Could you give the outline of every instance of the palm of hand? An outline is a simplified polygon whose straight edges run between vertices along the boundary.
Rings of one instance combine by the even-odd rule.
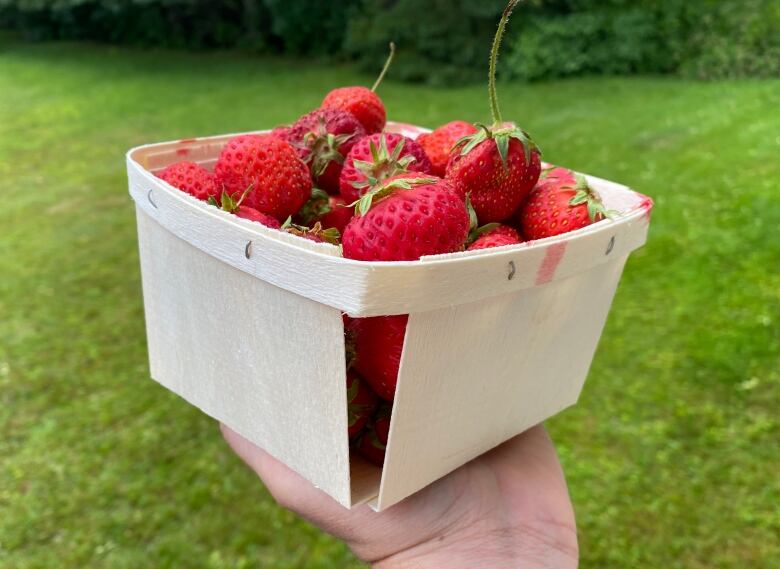
[[[543,427],[535,427],[469,463],[385,512],[377,514],[365,506],[347,510],[259,448],[223,426],[223,434],[235,451],[262,479],[279,504],[297,513],[329,533],[345,541],[358,557],[378,567],[475,567],[577,567],[577,543],[574,516],[564,477],[553,446]]]

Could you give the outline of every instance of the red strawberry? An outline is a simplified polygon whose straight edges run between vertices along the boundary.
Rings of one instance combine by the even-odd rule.
[[[603,205],[599,196],[588,184],[584,176],[563,168],[551,168],[545,172],[520,213],[520,223],[524,234],[530,240],[539,239],[556,235],[579,229],[609,216]]]
[[[397,315],[354,319],[350,323],[349,330],[354,342],[355,355],[354,367],[371,387],[377,395],[388,401],[392,401],[395,394],[398,371],[403,347],[408,315]]]
[[[514,228],[506,225],[499,225],[496,227],[488,230],[477,237],[467,248],[467,250],[476,250],[522,243],[523,239]]]
[[[421,146],[411,139],[395,133],[380,133],[365,137],[354,146],[346,158],[340,177],[340,191],[346,202],[353,202],[374,186],[391,177],[407,171],[426,173],[431,173],[431,164]]]
[[[474,134],[477,130],[475,126],[464,121],[456,120],[445,124],[428,133],[421,134],[416,140],[424,150],[432,165],[432,173],[443,178],[446,173],[446,168],[454,145],[462,138],[471,134]]]
[[[354,208],[349,206],[343,198],[339,196],[330,196],[328,205],[329,211],[323,214],[319,219],[324,229],[335,228],[342,234],[350,220],[352,219],[354,212]]]
[[[500,222],[510,217],[521,205],[535,184],[540,174],[540,150],[524,130],[503,121],[498,106],[495,82],[495,71],[499,46],[507,20],[517,2],[510,0],[503,14],[494,39],[490,57],[489,76],[490,105],[493,122],[491,128],[480,124],[477,132],[459,140],[448,164],[446,178],[451,180],[462,196],[468,194],[481,223]]]
[[[279,221],[269,215],[265,214],[247,206],[240,205],[233,213],[239,217],[260,223],[268,227],[275,229],[279,229],[280,225]]]
[[[304,225],[311,226],[314,222],[319,222],[324,229],[335,228],[341,234],[352,217],[354,212],[354,208],[349,206],[341,196],[331,196],[317,188],[312,189],[312,196],[306,204],[301,208],[296,217],[296,221]]]
[[[249,190],[244,201],[245,205],[269,215],[281,221],[296,213],[311,195],[311,180],[308,169],[298,156],[294,148],[288,143],[273,135],[240,135],[228,141],[222,150],[215,166],[215,172],[224,185],[227,192],[233,196],[240,195]]]
[[[286,125],[282,125],[274,128],[269,134],[273,136],[276,136],[284,140],[289,142],[290,133],[291,131],[291,127]]]
[[[382,101],[376,93],[364,86],[352,86],[333,89],[327,94],[321,104],[321,108],[333,108],[349,112],[356,117],[367,133],[378,133],[384,128],[386,121],[386,111]]]
[[[201,200],[206,200],[209,196],[213,196],[219,194],[219,185],[216,175],[193,162],[183,161],[170,165],[156,175],[171,185]]]
[[[363,434],[358,441],[357,445],[357,449],[361,456],[362,456],[370,462],[381,467],[384,463],[386,448],[386,444],[380,440],[374,428],[369,427]]]
[[[367,261],[407,261],[416,260],[423,256],[454,252],[463,249],[468,235],[470,220],[466,206],[447,181],[436,178],[414,178],[411,173],[389,179],[361,198],[358,207],[359,211],[346,227],[342,242],[344,257]]]
[[[219,196],[209,196],[208,203],[235,215],[242,218],[258,222],[268,227],[275,229],[280,229],[280,222],[274,218],[255,209],[241,204],[248,194],[250,190],[246,190],[237,200],[225,191]]]
[[[393,58],[395,47],[391,42],[389,56],[379,76],[371,89],[360,86],[344,87],[334,89],[327,94],[321,104],[321,108],[336,108],[350,113],[355,116],[369,134],[381,132],[386,122],[386,112],[383,102],[375,92],[382,80]]]
[[[376,409],[377,401],[377,397],[364,381],[354,372],[350,370],[347,374],[348,429],[348,434],[349,438],[355,437],[364,427]]]
[[[448,166],[446,178],[451,181],[461,196],[468,195],[481,223],[500,222],[510,217],[521,205],[537,181],[541,170],[540,153],[535,145],[522,131],[513,129],[497,129],[490,132],[489,136],[483,130],[474,135],[463,144],[461,152],[453,155]]]
[[[392,404],[384,401],[379,401],[376,413],[373,419],[373,427],[379,441],[386,445],[389,438],[389,433],[392,410]]]
[[[291,222],[289,217],[281,227],[284,231],[315,242],[325,242],[337,245],[339,244],[340,232],[334,228],[323,228],[320,222],[316,222],[312,227],[298,225]]]
[[[312,111],[302,116],[295,122],[286,135],[288,140],[296,149],[301,157],[309,166],[313,180],[318,187],[330,193],[336,193],[339,189],[339,178],[345,157],[358,140],[366,135],[366,131],[355,116],[345,111],[334,108],[325,108]]]

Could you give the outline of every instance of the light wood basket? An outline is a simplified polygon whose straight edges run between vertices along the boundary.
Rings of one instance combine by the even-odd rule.
[[[158,382],[260,446],[346,507],[368,502],[376,510],[385,509],[497,445],[577,402],[627,257],[646,242],[651,200],[623,186],[589,176],[588,181],[619,216],[561,236],[515,246],[429,257],[413,262],[360,262],[342,258],[336,246],[315,243],[235,217],[173,188],[153,173],[183,158],[211,167],[229,135],[140,146],[127,152],[130,195],[135,200],[151,375]],[[344,336],[342,312],[354,317],[409,314],[384,469],[376,468],[348,451]],[[387,129],[414,137],[426,129],[392,122]]]

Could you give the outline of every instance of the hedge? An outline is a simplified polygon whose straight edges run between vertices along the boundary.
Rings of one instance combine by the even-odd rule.
[[[374,72],[385,57],[388,42],[394,40],[399,48],[392,75],[405,80],[452,84],[483,78],[489,44],[505,0],[225,0],[218,2],[206,0],[0,0],[0,27],[15,28],[30,40],[85,39],[107,42],[192,49],[237,48],[261,52],[325,55],[352,59]],[[759,77],[780,76],[780,2],[773,0],[529,0],[517,10],[508,30],[500,71],[506,77],[533,80],[589,74],[674,73],[705,79],[750,76]]]

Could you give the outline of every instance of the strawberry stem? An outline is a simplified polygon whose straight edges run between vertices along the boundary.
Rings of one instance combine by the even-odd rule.
[[[509,0],[509,1],[502,14],[493,42],[490,54],[489,65],[489,95],[492,118],[496,127],[502,123],[502,119],[499,107],[496,89],[496,67],[499,49],[506,25],[510,15],[517,4],[519,0]]]
[[[394,42],[389,42],[389,48],[390,52],[382,69],[371,89],[372,92],[375,92],[384,78],[384,77],[390,66],[394,57],[395,51],[395,46]]]

